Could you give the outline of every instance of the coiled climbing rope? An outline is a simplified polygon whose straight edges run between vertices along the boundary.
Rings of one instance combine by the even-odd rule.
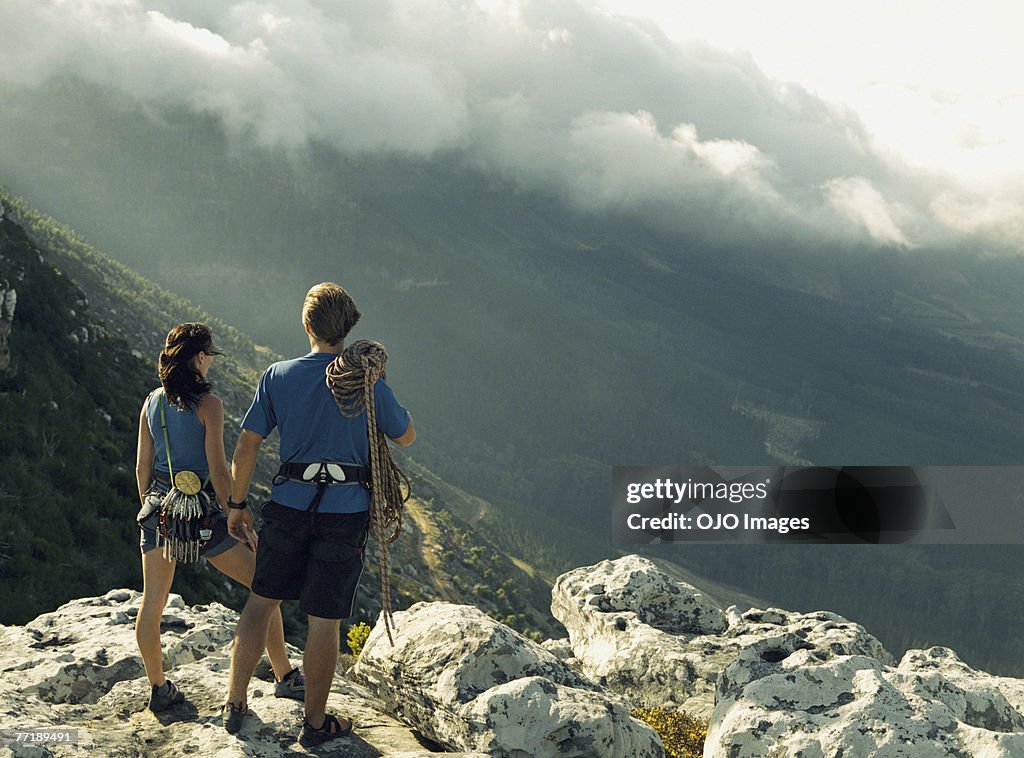
[[[394,645],[392,633],[390,570],[387,546],[397,539],[402,527],[403,506],[411,494],[409,480],[393,461],[386,436],[377,429],[374,395],[374,384],[386,375],[387,353],[383,345],[375,341],[359,340],[348,347],[327,367],[326,380],[341,413],[347,417],[354,418],[366,411],[371,473],[370,529],[379,546],[382,610],[389,641]]]

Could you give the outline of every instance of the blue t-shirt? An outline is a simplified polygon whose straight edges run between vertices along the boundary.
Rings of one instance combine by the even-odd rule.
[[[170,462],[175,473],[182,470],[190,470],[197,474],[202,481],[208,478],[209,470],[205,447],[206,429],[193,408],[184,412],[165,400],[163,389],[159,388],[149,395],[147,409],[147,420],[154,441],[155,455],[154,470],[165,475],[169,474],[167,450],[161,423],[160,406],[164,404],[168,438],[170,442]]]
[[[253,402],[242,422],[242,428],[266,438],[275,427],[280,431],[280,456],[283,463],[337,462],[364,465],[369,464],[369,448],[365,412],[351,419],[342,415],[326,383],[326,368],[337,356],[331,353],[312,352],[302,357],[273,364],[262,375]],[[383,380],[378,380],[374,387],[377,427],[390,438],[401,437],[409,427],[410,415]],[[317,510],[323,513],[350,513],[368,510],[370,502],[367,490],[359,484],[337,484],[328,487]],[[285,506],[305,510],[316,493],[316,484],[288,480],[273,486],[272,500]]]

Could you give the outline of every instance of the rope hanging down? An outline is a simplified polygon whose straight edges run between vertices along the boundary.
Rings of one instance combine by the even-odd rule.
[[[371,486],[370,529],[379,544],[382,608],[389,641],[394,645],[392,634],[390,570],[387,546],[396,540],[401,531],[403,507],[411,492],[409,480],[393,461],[386,436],[377,429],[374,396],[374,384],[386,374],[387,354],[383,344],[368,340],[359,340],[348,347],[327,367],[326,380],[341,413],[347,417],[355,417],[366,411],[370,454]]]

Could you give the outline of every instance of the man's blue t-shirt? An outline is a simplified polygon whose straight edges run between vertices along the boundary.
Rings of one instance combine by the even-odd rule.
[[[266,438],[276,426],[280,433],[280,456],[283,463],[341,462],[364,465],[369,463],[369,448],[365,412],[351,419],[342,415],[326,383],[326,368],[337,356],[331,353],[313,352],[299,358],[272,364],[262,376],[252,404],[242,422],[242,427]],[[377,427],[390,438],[401,437],[409,427],[410,415],[383,380],[378,380],[374,387]],[[321,513],[349,513],[369,510],[369,493],[362,485],[329,485],[318,508]],[[289,480],[273,486],[272,500],[285,506],[305,510],[315,495],[317,485]]]

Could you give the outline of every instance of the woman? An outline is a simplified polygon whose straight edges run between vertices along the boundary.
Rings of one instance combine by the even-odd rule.
[[[136,473],[143,516],[170,489],[170,471],[192,471],[207,483],[206,492],[215,498],[210,537],[201,550],[208,562],[226,575],[249,588],[254,573],[255,556],[252,550],[228,535],[223,508],[231,492],[231,477],[225,454],[223,438],[224,405],[205,378],[216,355],[222,354],[213,348],[210,327],[199,323],[184,323],[173,328],[168,335],[158,363],[161,386],[146,398],[140,416]],[[173,579],[176,561],[166,559],[157,545],[158,508],[140,521],[144,585],[142,602],[136,619],[136,637],[152,689],[148,708],[155,713],[184,700],[183,694],[164,676],[160,636],[161,619]],[[291,666],[286,652],[280,611],[271,618],[266,647],[276,679],[275,696],[304,699],[304,680],[298,669]],[[162,426],[161,405],[166,423],[166,438]]]

